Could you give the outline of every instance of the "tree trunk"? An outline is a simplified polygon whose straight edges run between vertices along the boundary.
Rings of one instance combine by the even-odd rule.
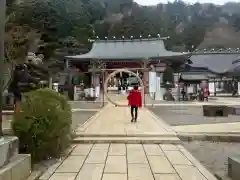
[[[21,101],[20,100],[17,100],[15,101],[14,112],[16,116],[20,111],[20,105]]]

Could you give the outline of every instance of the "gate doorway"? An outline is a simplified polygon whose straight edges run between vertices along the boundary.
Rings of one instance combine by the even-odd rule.
[[[123,105],[118,103],[111,98],[108,93],[108,83],[110,79],[114,77],[119,73],[127,73],[135,77],[136,77],[140,84],[141,90],[142,98],[144,98],[144,84],[141,78],[135,73],[127,69],[120,69],[116,70],[110,74],[108,76],[105,81],[104,86],[104,93],[108,101],[112,104],[116,106],[123,106]]]

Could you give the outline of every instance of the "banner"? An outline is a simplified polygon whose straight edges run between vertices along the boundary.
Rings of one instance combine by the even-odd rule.
[[[151,72],[150,70],[149,75],[149,92],[151,93],[155,93],[157,88],[157,77],[156,72]]]

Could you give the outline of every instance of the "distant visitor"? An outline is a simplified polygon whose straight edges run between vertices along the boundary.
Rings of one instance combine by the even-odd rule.
[[[141,93],[138,89],[138,86],[134,86],[134,87],[129,93],[128,98],[127,96],[128,100],[128,104],[131,108],[131,118],[132,116],[131,122],[137,122],[138,112],[138,108],[141,107],[142,107],[142,100]]]

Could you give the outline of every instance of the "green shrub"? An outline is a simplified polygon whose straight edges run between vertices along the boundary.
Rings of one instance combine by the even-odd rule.
[[[52,90],[48,89],[40,89],[38,90],[29,92],[24,95],[24,99],[21,104],[21,112],[15,115],[12,125],[13,130],[15,135],[19,137],[19,147],[21,153],[30,153],[32,156],[33,162],[35,162],[47,159],[51,157],[58,157],[69,145],[71,138],[71,109],[69,104],[64,96]]]

